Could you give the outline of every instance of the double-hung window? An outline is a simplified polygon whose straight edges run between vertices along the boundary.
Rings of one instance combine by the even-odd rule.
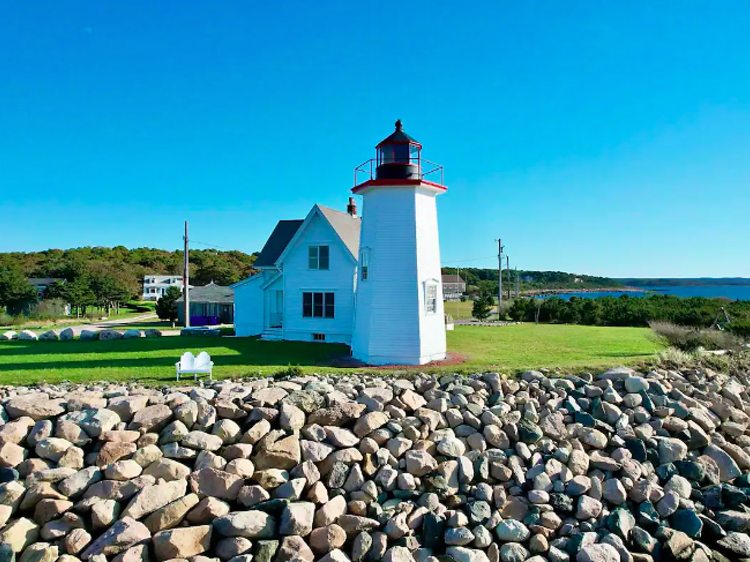
[[[309,251],[308,258],[308,268],[315,270],[329,270],[329,246],[309,246],[308,251]]]
[[[370,250],[367,248],[363,248],[361,256],[361,277],[362,281],[368,280],[369,272]]]
[[[303,292],[303,317],[316,318],[334,318],[335,300],[333,292]]]
[[[435,314],[437,310],[437,284],[433,282],[427,282],[425,285],[425,314]]]

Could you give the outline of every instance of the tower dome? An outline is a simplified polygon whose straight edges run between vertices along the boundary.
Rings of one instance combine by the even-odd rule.
[[[403,131],[403,122],[399,119],[395,124],[395,131],[376,146],[377,158],[376,179],[421,179],[421,144]]]

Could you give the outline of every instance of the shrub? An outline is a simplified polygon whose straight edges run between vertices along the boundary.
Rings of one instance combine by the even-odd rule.
[[[489,299],[484,296],[480,296],[473,304],[472,312],[472,316],[478,320],[482,321],[486,320],[489,316],[491,311],[491,306]]]
[[[513,308],[514,302],[513,300],[504,300],[498,307],[498,320],[505,320],[509,315],[512,308]]]
[[[294,366],[290,365],[274,373],[274,376],[280,378],[285,378],[298,377],[304,375],[302,368],[297,365]]]
[[[745,321],[733,322],[728,325],[727,329],[738,337],[746,340],[750,340],[750,320]]]
[[[734,350],[739,349],[740,345],[739,339],[731,333],[712,329],[706,329],[702,330],[697,328],[682,326],[668,322],[657,321],[649,324],[657,339],[666,345],[687,352],[693,352],[700,349],[715,350],[723,349]]]
[[[691,354],[673,347],[669,347],[657,355],[658,365],[663,368],[672,369],[681,369],[692,365],[695,361],[695,356]]]
[[[29,314],[29,317],[36,320],[51,320],[65,317],[66,307],[66,303],[60,299],[44,299],[36,304],[31,310]]]

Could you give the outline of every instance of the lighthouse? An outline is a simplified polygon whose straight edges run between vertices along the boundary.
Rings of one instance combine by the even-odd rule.
[[[395,131],[376,146],[376,157],[355,169],[355,186],[352,193],[362,196],[362,219],[359,250],[354,326],[351,347],[354,358],[373,365],[419,365],[446,358],[446,346],[436,197],[445,192],[442,167],[423,159],[421,155],[422,145],[405,132],[400,120],[395,123]]]

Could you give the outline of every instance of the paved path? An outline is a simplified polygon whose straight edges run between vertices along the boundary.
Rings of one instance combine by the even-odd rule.
[[[148,313],[142,315],[103,321],[85,324],[70,326],[65,327],[68,328],[72,328],[76,335],[80,335],[82,330],[87,330],[98,331],[106,329],[117,329],[120,324],[130,324],[146,322],[157,319],[157,315],[154,313]]]

